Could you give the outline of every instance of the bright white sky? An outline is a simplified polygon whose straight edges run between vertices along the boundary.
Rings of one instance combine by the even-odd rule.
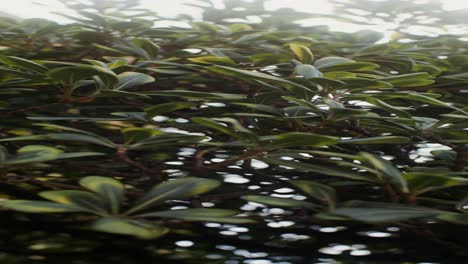
[[[59,22],[64,20],[56,15],[50,13],[50,11],[59,11],[63,10],[62,0],[11,0],[1,6],[1,11],[7,12],[23,18],[29,18],[36,17],[52,19]],[[184,5],[185,3],[194,1],[189,0],[141,0],[145,8],[152,9],[160,15],[167,16],[172,16],[183,13],[187,14],[191,14],[195,17],[199,17],[200,11],[196,8]],[[300,11],[315,13],[328,13],[332,11],[331,7],[327,0],[265,0],[267,8],[274,9],[284,7],[294,8]],[[373,27],[365,27],[354,25],[344,24],[331,20],[323,21],[322,19],[321,24],[325,24],[329,25],[331,30],[351,32],[363,29],[383,30],[381,26]],[[446,10],[463,9],[468,8],[468,0],[441,0]],[[219,4],[223,0],[212,0],[215,4]],[[315,21],[310,21],[311,25]],[[40,3],[40,5],[34,4],[35,3]],[[308,24],[307,21],[303,24]]]

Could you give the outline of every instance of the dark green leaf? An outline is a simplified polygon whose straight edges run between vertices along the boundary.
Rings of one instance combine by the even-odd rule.
[[[137,205],[130,209],[126,214],[130,214],[163,202],[169,200],[184,199],[201,194],[208,192],[216,188],[220,185],[220,182],[215,180],[191,177],[186,177],[188,178],[183,178],[164,182],[154,187],[140,199],[137,203]]]
[[[306,208],[313,209],[318,207],[314,204],[309,202],[297,200],[286,198],[282,198],[260,195],[246,195],[248,196],[243,196],[242,198],[248,201],[273,206],[285,207],[296,208]]]

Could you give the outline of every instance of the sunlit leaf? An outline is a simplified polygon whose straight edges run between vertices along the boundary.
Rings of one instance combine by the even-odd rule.
[[[114,89],[119,90],[125,90],[131,88],[137,87],[146,84],[154,82],[155,80],[153,77],[146,74],[135,72],[125,72],[123,73],[122,73],[117,76],[118,80],[118,83],[116,84]]]
[[[290,49],[293,51],[296,56],[302,63],[307,64],[311,64],[314,60],[314,56],[313,54],[308,47],[298,44],[293,43],[289,45]]]
[[[118,213],[121,204],[123,199],[124,191],[124,186],[121,182],[109,177],[95,176],[88,176],[80,180],[80,185],[98,194],[105,200],[107,204],[110,208],[110,212],[115,214]]]
[[[262,141],[269,141],[272,146],[279,147],[305,146],[309,146],[318,147],[324,146],[333,145],[338,143],[338,138],[334,137],[310,133],[292,132],[288,132],[290,133],[285,133],[273,136],[266,136],[261,138]]]
[[[141,239],[156,239],[168,233],[169,229],[162,226],[147,222],[115,218],[101,218],[94,221],[89,227],[91,229],[96,231],[115,234],[135,236]]]
[[[87,211],[82,208],[78,206],[72,205],[61,204],[52,202],[41,201],[19,200],[9,200],[2,202],[1,206],[17,211],[28,213],[57,213],[76,212],[80,212]]]
[[[103,199],[97,195],[93,193],[85,191],[71,190],[59,190],[57,191],[46,191],[39,193],[39,196],[51,201],[62,204],[69,205],[81,208],[84,211],[101,214],[106,214],[105,204]]]

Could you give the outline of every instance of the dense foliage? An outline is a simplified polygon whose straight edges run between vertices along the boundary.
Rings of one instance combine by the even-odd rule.
[[[63,256],[87,252],[89,258],[57,263],[141,263],[156,258],[191,263],[252,263],[255,259],[269,263],[293,263],[333,255],[377,257],[381,254],[407,260],[423,258],[412,253],[417,248],[429,247],[428,260],[450,252],[452,257],[465,256],[468,218],[468,106],[466,100],[468,89],[468,44],[461,35],[441,34],[434,37],[415,34],[410,28],[416,25],[439,30],[465,26],[463,12],[440,11],[440,4],[415,4],[410,1],[360,1],[334,2],[337,12],[332,15],[313,15],[288,9],[264,10],[262,1],[224,1],[225,9],[215,8],[209,0],[193,2],[204,11],[201,22],[185,15],[172,19],[139,8],[136,1],[67,1],[74,14],[65,16],[74,23],[62,24],[42,19],[17,20],[5,17],[0,20],[0,178],[2,201],[2,235],[8,239],[0,244],[4,263],[63,261]],[[366,30],[351,34],[328,31],[324,26],[301,26],[294,22],[311,16],[359,23],[392,22],[395,26],[390,40],[382,41],[382,33]],[[388,239],[383,246],[371,239],[379,236]],[[195,240],[201,245],[195,250],[184,250]],[[244,18],[256,15],[260,22],[252,23]],[[177,20],[178,26],[157,25]],[[412,245],[394,239],[400,236]]]

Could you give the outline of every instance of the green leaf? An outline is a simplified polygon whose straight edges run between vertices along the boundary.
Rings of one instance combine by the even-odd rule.
[[[367,71],[376,69],[380,67],[379,65],[373,63],[365,62],[356,62],[356,61],[340,57],[325,57],[316,61],[314,64],[315,67],[323,72],[324,71]]]
[[[369,71],[374,70],[379,68],[380,66],[377,64],[366,62],[349,62],[351,63],[336,64],[338,65],[324,67],[320,68],[321,70],[326,71]]]
[[[245,94],[235,94],[219,93],[199,92],[195,91],[179,90],[161,90],[163,91],[149,92],[144,93],[150,95],[164,96],[173,97],[178,97],[194,99],[203,100],[203,101],[210,100],[241,100],[247,97]]]
[[[314,59],[314,55],[313,54],[308,47],[302,45],[291,43],[289,46],[299,60],[300,61],[304,64],[309,64],[313,63]]]
[[[107,212],[103,198],[93,193],[85,191],[71,190],[59,190],[55,191],[48,191],[40,192],[38,195],[48,200],[54,201],[54,202],[66,205],[70,205],[76,207],[83,208],[81,210],[100,215],[105,215],[109,212]]]
[[[284,207],[293,208],[303,208],[316,209],[317,205],[314,204],[309,202],[291,199],[289,198],[281,198],[262,195],[249,195],[245,196],[240,197],[246,200],[252,202],[269,205],[272,206]]]
[[[322,165],[315,164],[311,164],[302,162],[289,161],[285,160],[268,158],[261,158],[259,159],[269,164],[273,164],[293,168],[299,171],[310,172],[314,172],[326,175],[340,177],[348,178],[353,180],[357,180],[369,182],[376,183],[375,179],[348,169],[348,171],[340,167],[334,166],[334,167]]]
[[[323,74],[323,77],[330,79],[337,80],[339,80],[343,78],[355,78],[356,76],[356,74],[354,73],[342,71],[332,71]]]
[[[119,80],[116,74],[110,70],[102,67],[89,65],[81,65],[77,66],[73,66],[56,68],[51,70],[47,73],[49,77],[56,81],[59,81],[69,85],[75,86],[79,81],[86,79],[90,79],[94,76],[99,76],[109,86],[116,84]]]
[[[374,79],[369,79],[357,77],[353,78],[342,78],[339,80],[346,83],[346,84],[343,88],[349,89],[355,91],[367,91],[373,89],[383,89],[392,88],[393,86],[389,83],[383,81],[379,81]],[[370,95],[366,95],[366,100],[369,96]]]
[[[457,157],[457,152],[452,150],[434,150],[430,152],[435,158],[444,160],[453,162],[456,161]]]
[[[48,121],[67,120],[71,120],[78,121],[76,120],[91,121],[118,121],[125,120],[125,118],[94,118],[90,117],[74,116],[62,116],[64,117],[56,116],[35,116],[33,117],[26,117],[27,119],[37,121]]]
[[[151,97],[147,95],[141,93],[125,91],[121,90],[102,90],[95,96],[98,97],[105,97],[103,98],[110,97],[124,98],[127,97],[134,97],[146,99],[151,99]]]
[[[36,123],[32,125],[39,126],[44,127],[44,128],[52,130],[61,130],[74,132],[82,134],[86,134],[92,136],[99,137],[98,135],[84,130],[68,127],[54,124],[48,123]]]
[[[129,128],[125,128],[121,130],[121,132],[124,136],[125,140],[125,144],[129,144],[143,140],[154,136],[163,134],[163,132],[152,128],[131,127]]]
[[[0,142],[18,141],[27,140],[48,140],[46,139],[55,140],[72,141],[83,142],[100,145],[112,148],[117,147],[114,143],[102,137],[93,134],[89,135],[88,134],[66,133],[50,133],[48,134],[41,135],[23,136],[3,139],[1,139]]]
[[[170,145],[185,145],[194,143],[198,143],[207,138],[203,136],[190,135],[175,133],[165,133],[158,135],[154,136],[139,141],[133,144],[129,145],[129,149],[137,150],[152,149],[159,148]]]
[[[193,122],[206,126],[216,130],[220,132],[241,140],[252,141],[256,141],[257,137],[254,133],[240,124],[236,119],[232,118],[192,118]],[[226,126],[225,127],[226,123],[232,126]]]
[[[4,146],[0,145],[0,165],[4,163],[7,158],[8,154],[8,152],[6,148]]]
[[[138,38],[134,38],[133,40],[133,44],[137,47],[144,51],[144,57],[147,59],[156,59],[158,54],[159,54],[160,48],[157,44],[148,39]]]
[[[447,213],[438,214],[436,218],[439,220],[455,224],[468,225],[468,216],[467,214],[457,213],[451,213],[447,212]]]
[[[269,142],[272,146],[277,147],[285,147],[302,146],[306,147],[307,146],[317,147],[334,145],[338,143],[339,139],[336,137],[322,135],[318,134],[299,132],[290,132],[288,133],[283,133],[278,135],[272,136],[268,136],[260,137],[261,141],[265,141]]]
[[[245,103],[239,102],[241,103],[231,103],[233,104],[247,107],[247,108],[258,111],[267,113],[272,114],[276,116],[283,116],[283,111],[275,107],[268,105],[261,104]]]
[[[260,79],[261,80],[266,80],[273,81],[285,84],[284,86],[289,90],[295,91],[293,92],[297,94],[312,92],[309,88],[282,78],[267,74],[256,71],[251,71],[234,68],[230,67],[222,66],[212,66],[208,68],[212,72],[233,77],[244,79],[248,81]]]
[[[411,118],[411,114],[410,114],[405,111],[398,109],[398,108],[376,98],[370,97],[366,98],[366,99],[369,103],[373,104],[382,109],[390,113],[394,114],[399,117],[404,118]]]
[[[169,200],[179,199],[180,200],[188,198],[211,191],[219,186],[220,182],[216,180],[200,178],[190,177],[178,179],[164,182],[155,186],[138,201],[136,205],[124,214],[129,215],[135,212],[155,205],[163,202]]]
[[[420,194],[432,191],[451,187],[455,186],[466,185],[468,184],[468,179],[460,177],[455,177],[442,174],[431,173],[419,172],[410,172],[403,174],[403,176],[407,182],[411,193]]]
[[[328,205],[329,209],[333,209],[335,206],[336,198],[336,194],[335,190],[331,187],[327,185],[311,181],[303,180],[291,180],[290,183],[302,191],[309,196]]]
[[[156,239],[164,235],[169,232],[169,229],[165,227],[148,222],[116,218],[101,218],[94,221],[89,227],[91,229],[96,231],[110,233],[115,234],[128,235],[137,237],[141,239]]]
[[[377,137],[357,138],[348,139],[344,139],[339,141],[340,144],[355,144],[359,145],[364,144],[399,144],[406,143],[411,141],[411,139],[407,137],[397,136],[379,136]]]
[[[193,62],[202,64],[227,65],[235,65],[236,63],[231,59],[227,57],[206,56],[205,56],[200,56],[202,57],[189,58],[187,59]]]
[[[63,153],[62,150],[51,147],[39,145],[28,145],[17,150],[17,156],[11,159],[7,159],[4,163],[8,165],[13,165],[27,163],[32,163],[48,161],[56,159],[59,155]]]
[[[319,59],[315,61],[314,66],[318,68],[318,69],[325,68],[345,63],[355,62],[355,61],[350,59],[339,57],[335,57],[332,56],[328,57],[324,57]]]
[[[288,83],[289,81],[285,79],[270,75],[261,72],[255,71],[251,71],[239,69],[231,67],[223,66],[210,66],[208,69],[213,72],[216,73],[233,77],[252,79],[257,79],[274,81],[279,82],[284,82]]]
[[[372,165],[374,168],[382,173],[381,176],[393,185],[403,192],[409,192],[407,184],[405,178],[401,175],[400,171],[396,168],[389,162],[374,155],[369,153],[362,152],[359,155]]]
[[[209,118],[195,117],[196,118],[192,118],[192,121],[198,124],[211,128],[220,132],[231,136],[235,138],[241,138],[239,134],[233,129],[224,125],[221,123]]]
[[[32,71],[37,73],[42,74],[46,73],[49,70],[46,67],[33,61],[22,58],[11,56],[0,56],[0,62],[8,65],[12,67],[28,71]]]
[[[98,152],[74,152],[70,153],[64,153],[60,154],[55,158],[58,159],[62,159],[75,158],[82,157],[97,156],[106,155],[106,154]]]
[[[46,139],[60,140],[67,141],[86,142],[87,143],[99,145],[111,148],[115,148],[117,145],[110,141],[105,138],[98,136],[93,136],[80,134],[70,133],[52,133],[43,135]]]
[[[72,205],[68,205],[50,202],[41,201],[21,200],[9,200],[2,202],[2,206],[13,210],[28,213],[55,213],[78,212],[84,212],[88,211],[80,207]]]
[[[146,84],[154,82],[155,80],[153,77],[146,74],[135,72],[125,72],[123,73],[122,73],[117,76],[118,80],[118,82],[115,87],[114,89],[117,90],[125,90],[131,88],[137,87]]]
[[[387,77],[376,79],[378,80],[387,82],[395,86],[406,87],[422,86],[429,85],[435,82],[433,81],[435,80],[431,80],[432,76],[429,74],[425,72],[421,72],[419,73],[415,73],[398,75],[394,76]]]
[[[220,209],[208,208],[196,208],[194,209],[186,209],[178,210],[160,211],[154,212],[138,215],[138,217],[148,218],[152,217],[171,218],[180,219],[190,221],[204,221],[208,222],[229,223],[234,223],[238,224],[245,223],[251,223],[256,222],[248,218],[233,217],[240,212],[233,210]]]
[[[282,63],[287,63],[291,61],[294,57],[293,55],[286,53],[258,53],[251,56],[250,57],[250,58],[256,66],[264,66]]]
[[[302,75],[303,76],[307,79],[311,78],[322,77],[323,75],[319,70],[312,65],[306,64],[300,64],[295,67],[295,71],[298,75]]]
[[[441,106],[453,109],[459,111],[464,114],[468,116],[468,112],[467,112],[452,105],[433,98],[428,96],[423,95],[418,93],[409,93],[405,95],[400,96],[404,99],[409,100],[418,101],[430,104],[435,105]]]
[[[409,220],[417,218],[425,218],[435,216],[441,212],[441,211],[423,207],[386,203],[369,202],[357,201],[354,201],[344,204],[330,213],[337,215],[345,216],[358,221],[373,223],[396,222]]]
[[[147,114],[147,116],[151,118],[157,115],[164,114],[162,113],[172,112],[178,110],[189,108],[196,106],[196,104],[195,103],[187,102],[168,102],[170,103],[165,103],[156,105],[154,106],[148,107],[144,109]]]
[[[111,214],[118,214],[120,206],[122,202],[125,189],[123,184],[119,181],[109,177],[93,176],[88,176],[80,180],[80,185],[100,195],[106,202],[109,207]]]

